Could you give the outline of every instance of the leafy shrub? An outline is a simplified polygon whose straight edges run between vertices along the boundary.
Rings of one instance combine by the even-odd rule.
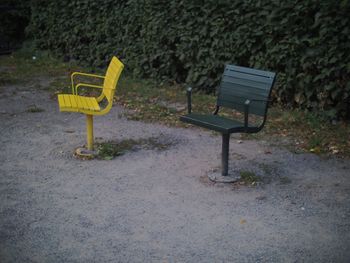
[[[180,83],[186,83],[203,90],[213,91],[217,85],[226,63],[248,66],[278,72],[278,81],[273,95],[276,100],[287,105],[327,112],[331,117],[340,116],[350,118],[350,58],[348,49],[350,30],[350,4],[348,0],[336,1],[310,0],[306,1],[290,0],[263,0],[237,1],[221,0],[193,1],[175,0],[171,1],[149,0],[144,1],[130,0],[117,1],[109,0],[100,1],[86,0],[65,0],[57,1],[37,0],[32,2],[32,15],[30,31],[40,48],[49,49],[63,55],[68,59],[75,59],[93,66],[105,65],[113,54],[122,58],[129,70],[141,77],[150,77],[162,80],[174,80]]]
[[[4,45],[6,43],[12,43],[20,41],[24,38],[24,31],[29,22],[30,12],[29,4],[29,0],[2,0],[0,6],[0,15],[1,19],[0,28],[0,45]]]

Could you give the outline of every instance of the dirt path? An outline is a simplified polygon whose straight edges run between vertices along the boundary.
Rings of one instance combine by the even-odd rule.
[[[49,99],[49,94],[41,91],[11,86],[2,89],[0,101],[0,262],[350,262],[350,160],[324,159],[311,154],[296,155],[284,150],[270,147],[267,142],[244,141],[239,144],[233,135],[231,143],[230,168],[253,171],[263,179],[258,186],[229,185],[213,184],[206,178],[206,173],[220,164],[221,137],[195,129],[168,128],[160,125],[129,121],[121,117],[122,107],[115,106],[109,115],[95,118],[95,136],[108,140],[115,140],[156,137],[172,145],[163,151],[145,149],[128,153],[110,161],[99,160],[83,161],[72,158],[72,150],[85,142],[85,119],[83,115],[59,113],[56,102]],[[39,102],[35,105],[45,111],[33,113],[26,110],[34,105],[34,97]]]

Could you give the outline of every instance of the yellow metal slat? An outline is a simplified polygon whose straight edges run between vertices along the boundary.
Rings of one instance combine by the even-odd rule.
[[[69,95],[63,95],[64,102],[64,106],[67,108],[70,108],[71,106],[69,98]]]
[[[78,108],[77,100],[77,96],[75,95],[70,95],[70,100],[73,108]]]
[[[88,106],[86,98],[82,97],[80,97],[81,101],[83,105],[83,109],[88,110],[89,108],[89,104]]]
[[[76,95],[71,96],[73,95],[67,95],[66,98],[67,102],[68,100],[69,106],[70,108],[74,108],[74,96]]]
[[[96,99],[95,98],[91,98],[91,101],[90,99],[92,108],[94,111],[99,111],[100,109],[99,105],[98,104]]]
[[[88,105],[88,109],[90,110],[94,110],[94,106],[92,101],[91,98],[85,98],[86,104]]]
[[[78,97],[77,95],[76,99],[77,105],[79,109],[84,109],[84,105],[79,95]]]
[[[60,110],[61,109],[65,107],[64,100],[62,95],[59,95],[58,97],[59,105]]]
[[[92,98],[91,101],[93,110],[96,111],[100,110],[99,109],[99,106],[95,98]]]

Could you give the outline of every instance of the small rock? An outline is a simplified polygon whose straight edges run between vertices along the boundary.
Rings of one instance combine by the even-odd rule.
[[[266,198],[266,196],[260,196],[256,197],[256,200],[265,200]]]

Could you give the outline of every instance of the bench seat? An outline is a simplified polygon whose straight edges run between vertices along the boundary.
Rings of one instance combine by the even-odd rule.
[[[59,107],[60,111],[76,112],[85,111],[100,111],[100,107],[95,97],[88,97],[76,95],[66,94],[59,94],[58,97]]]
[[[205,128],[219,132],[223,133],[228,134],[236,132],[240,132],[244,131],[244,123],[216,115],[208,114],[200,114],[192,113],[190,114],[184,115],[180,117],[180,120],[184,122],[192,124]]]

